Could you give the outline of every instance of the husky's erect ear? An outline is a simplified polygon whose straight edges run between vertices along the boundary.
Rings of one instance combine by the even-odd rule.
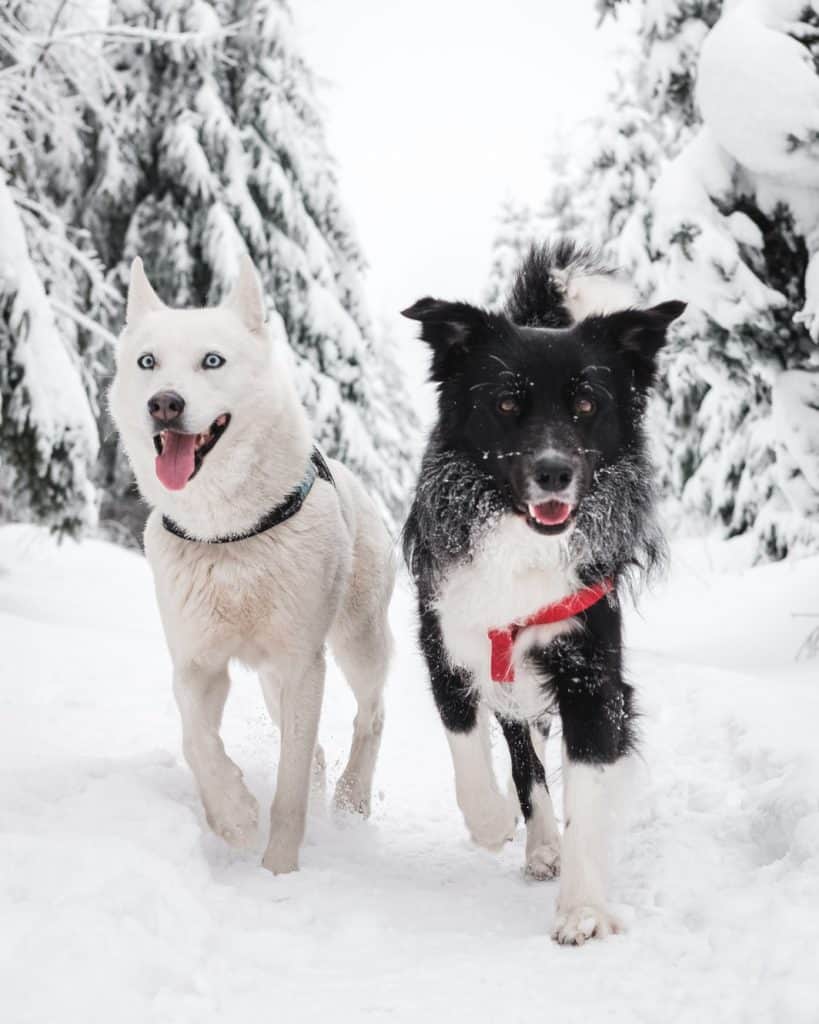
[[[126,309],[126,324],[132,328],[147,313],[167,308],[159,298],[145,275],[143,263],[140,257],[136,257],[132,262]]]
[[[261,331],[265,322],[265,314],[264,301],[259,278],[252,260],[248,254],[244,254],[240,260],[238,280],[223,303],[224,307],[233,310],[252,333]]]
[[[497,317],[477,307],[461,302],[449,302],[428,297],[419,300],[401,312],[403,316],[418,321],[422,324],[421,337],[433,350],[433,359],[431,373],[433,380],[440,380],[444,376],[451,357],[469,351],[482,335],[491,330]]]
[[[671,323],[686,310],[686,303],[679,301],[667,301],[647,309],[630,309],[617,312],[601,318],[605,325],[606,334],[612,339],[635,373],[635,382],[642,387],[649,387],[653,383],[656,370],[656,358],[666,339],[666,332]]]

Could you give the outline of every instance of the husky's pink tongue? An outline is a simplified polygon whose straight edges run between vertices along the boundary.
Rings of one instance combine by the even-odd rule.
[[[165,433],[162,453],[156,457],[155,467],[157,476],[161,483],[169,490],[176,491],[183,489],[194,472],[195,464],[195,450],[196,434],[183,434],[169,431]]]
[[[529,505],[529,511],[530,515],[534,520],[543,525],[552,526],[560,525],[567,520],[571,512],[571,506],[567,503],[554,500],[534,505]]]

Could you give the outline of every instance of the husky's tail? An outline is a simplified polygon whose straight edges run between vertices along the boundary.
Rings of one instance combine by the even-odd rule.
[[[601,254],[588,247],[582,247],[569,239],[561,239],[551,244],[533,245],[525,256],[512,286],[505,308],[506,315],[515,323],[525,326],[546,327],[565,327],[592,314],[603,314],[634,306],[636,299],[635,291],[618,275],[616,268],[606,262]]]

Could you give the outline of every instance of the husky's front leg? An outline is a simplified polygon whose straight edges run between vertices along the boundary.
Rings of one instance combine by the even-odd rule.
[[[231,682],[225,665],[210,670],[190,662],[174,668],[174,692],[182,720],[183,748],[186,759],[194,775],[211,829],[233,846],[244,847],[253,844],[257,833],[258,804],[243,782],[241,770],[227,755],[219,733],[224,706]]]
[[[276,792],[270,815],[270,837],[262,862],[264,867],[277,874],[298,870],[298,854],[304,835],[311,777],[311,769],[316,742],[324,688],[325,670],[325,659],[323,649],[302,676],[285,682],[281,691],[280,708],[281,743]]]

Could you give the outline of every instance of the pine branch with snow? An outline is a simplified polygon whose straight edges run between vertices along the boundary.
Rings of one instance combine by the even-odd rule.
[[[0,178],[0,313],[0,506],[5,518],[42,523],[61,533],[77,533],[94,521],[95,495],[90,476],[97,449],[96,426],[78,368],[66,348],[41,279],[30,256],[22,221],[6,183]]]
[[[76,534],[95,521],[97,500],[92,478],[98,443],[95,417],[100,353],[104,343],[89,313],[106,305],[110,299],[101,268],[84,233],[73,228],[72,219],[82,195],[83,159],[82,125],[85,109],[99,103],[96,78],[86,58],[53,50],[47,45],[61,19],[85,21],[85,15],[62,2],[16,5],[0,12],[0,115],[4,128],[0,141],[0,517],[35,521],[62,533]]]

